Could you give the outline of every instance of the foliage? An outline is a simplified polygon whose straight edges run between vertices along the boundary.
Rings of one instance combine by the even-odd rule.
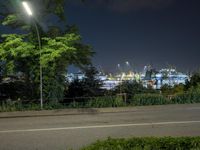
[[[119,85],[116,87],[115,91],[118,93],[127,93],[127,95],[132,95],[136,94],[141,93],[144,91],[144,88],[142,84],[135,81],[125,81],[123,82]]]
[[[173,88],[174,92],[172,93],[177,94],[181,94],[185,92],[185,85],[181,84],[177,85],[176,84]]]
[[[122,97],[118,96],[106,96],[102,97],[97,97],[93,99],[91,99],[87,102],[86,107],[98,108],[111,107],[118,107],[123,106],[125,105],[123,101]]]
[[[84,83],[79,79],[74,79],[69,85],[67,90],[65,94],[66,94],[65,97],[73,97],[71,98],[76,97],[80,97],[84,95]]]
[[[11,75],[13,76],[17,76],[17,74],[22,74],[24,78],[23,77],[23,82],[26,82],[26,87],[27,91],[23,91],[25,92],[30,91],[25,95],[31,98],[33,98],[36,93],[35,90],[36,83],[35,85],[33,82],[36,78],[34,75],[36,72],[38,64],[38,59],[37,54],[38,56],[38,50],[36,50],[34,45],[31,43],[24,40],[26,36],[27,35],[25,35],[10,34],[6,35],[5,34],[1,36],[5,39],[4,40],[0,45],[0,59],[5,62],[4,63],[4,67],[3,78],[7,77]]]
[[[90,58],[92,54],[91,49],[88,47],[84,49],[81,49],[81,47],[76,45],[81,45],[82,47],[87,46],[82,44],[81,43],[81,39],[79,35],[72,33],[69,34],[65,34],[64,36],[52,38],[43,38],[44,42],[43,41],[44,45],[42,49],[42,53],[41,62],[44,69],[44,72],[46,72],[46,75],[44,79],[44,84],[46,88],[45,92],[47,99],[54,100],[62,100],[64,96],[64,92],[66,88],[66,84],[65,79],[66,69],[70,64],[74,64],[78,66],[82,65],[86,65],[90,63]]]
[[[200,72],[195,72],[190,79],[191,80],[187,82],[185,88],[186,86],[186,90],[187,90],[192,87],[194,88],[199,85],[197,84],[200,84]]]
[[[195,72],[197,73],[193,73],[195,74],[191,77],[190,82],[190,86],[197,86],[198,83],[200,83],[200,72]]]
[[[75,79],[69,84],[68,89],[66,93],[66,97],[90,97],[102,95],[102,91],[103,91],[100,87],[102,86],[102,82],[101,80],[97,78],[98,72],[95,67],[91,66],[84,68],[84,75],[86,76],[82,78],[84,79]]]
[[[0,100],[3,101],[5,99],[14,99],[16,100],[21,97],[22,98],[24,99],[28,97],[28,94],[26,94],[30,92],[26,90],[28,89],[27,87],[23,80],[21,80],[18,78],[12,77],[8,77],[10,78],[3,79],[5,80],[0,83]]]
[[[65,11],[65,7],[64,6],[70,2],[67,0],[27,0],[33,12],[33,16],[30,18],[28,18],[22,5],[23,0],[4,0],[6,1],[1,1],[0,6],[0,21],[2,25],[10,27],[14,29],[20,29],[24,31],[28,31],[30,34],[30,36],[33,36],[34,29],[34,25],[35,24],[31,23],[33,18],[34,19],[39,27],[39,29],[43,36],[47,36],[46,34],[51,31],[52,28],[56,28],[59,32],[63,31],[60,25],[65,26],[67,25]],[[49,18],[50,18],[54,17],[54,21],[50,20]],[[50,36],[50,33],[49,35],[48,33],[48,37]],[[79,1],[83,1],[85,0],[81,0]],[[54,34],[51,34],[52,35],[54,36]]]
[[[97,77],[97,76],[99,73],[95,67],[91,66],[90,66],[84,69],[86,70],[84,70],[85,78],[83,80],[84,88],[84,92],[85,92],[84,96],[96,96],[101,94],[101,90],[100,88],[102,85],[102,81],[98,78]]]
[[[198,91],[190,91],[188,92],[182,93],[178,93],[174,95],[170,98],[165,96],[161,94],[153,94],[149,93],[145,94],[138,94],[134,95],[130,101],[130,105],[137,106],[153,105],[157,105],[174,104],[185,104],[196,103],[200,103],[200,92]]]
[[[182,84],[178,84],[180,85],[176,85],[173,87],[168,85],[164,85],[161,87],[161,91],[163,95],[167,96],[172,95],[180,94],[185,92],[185,86]]]
[[[125,106],[125,102],[124,104],[122,97],[118,96],[102,96],[100,97],[92,97],[84,99],[79,100],[75,99],[74,100],[74,101],[67,104],[64,106],[68,106],[68,108],[97,108],[114,107],[118,107]]]
[[[39,55],[39,50],[35,47],[33,43],[32,43],[27,40],[25,35],[19,35],[15,34],[3,35],[5,39],[0,45],[1,49],[0,50],[0,58],[6,62],[6,71],[5,76],[16,74],[20,72],[22,73],[25,79],[26,84],[31,86],[29,88],[32,94],[33,93],[32,97],[38,93],[38,89],[37,89],[39,82],[39,63],[41,63],[43,70],[44,88],[45,98],[48,100],[59,100],[63,98],[63,93],[65,89],[65,75],[66,69],[69,64],[74,64],[80,66],[89,64],[92,53],[90,47],[81,43],[81,39],[79,35],[73,33],[67,34],[62,36],[53,38],[45,38],[47,37],[42,38],[43,42],[43,46],[41,50],[41,58]],[[81,49],[80,45],[88,48]],[[81,56],[81,61],[79,60]]]
[[[5,65],[3,69],[3,77],[7,77],[8,75],[12,75],[16,76],[16,74],[21,73],[27,86],[28,91],[30,91],[31,95],[27,96],[31,99],[39,97],[39,67],[41,63],[43,69],[44,89],[44,95],[46,100],[55,100],[57,101],[63,98],[63,92],[66,88],[65,79],[65,75],[66,69],[70,64],[74,64],[80,67],[90,64],[90,59],[93,54],[90,46],[82,44],[80,35],[78,34],[78,30],[66,24],[64,12],[64,5],[67,0],[28,0],[33,11],[34,16],[28,19],[27,15],[22,7],[22,1],[20,0],[12,1],[14,0],[8,0],[0,2],[0,20],[2,25],[16,29],[22,29],[17,31],[20,33],[28,33],[26,34],[11,34],[3,35],[3,39],[1,39],[0,50],[0,58],[1,62],[5,62]],[[35,29],[35,25],[38,25],[39,32],[42,38],[42,42],[41,57],[40,56],[40,51],[38,48],[38,43],[36,34]],[[53,17],[57,21],[50,21],[48,20]],[[61,28],[60,24],[67,27]]]
[[[133,96],[131,102],[130,100],[130,105],[137,106],[153,105],[159,105],[168,104],[171,102],[168,99],[163,96],[159,94],[153,94],[147,93],[149,94],[137,94]]]
[[[67,103],[58,103],[54,101],[51,101],[47,103],[44,103],[43,109],[46,110],[60,109],[69,108],[95,108],[114,107],[118,107],[125,106],[125,104],[120,96],[103,96],[101,97],[93,97],[85,99],[85,101],[74,101]],[[18,111],[33,110],[40,110],[40,105],[38,102],[40,101],[34,102],[34,101],[32,102],[28,101],[26,102],[19,99],[16,101],[2,101],[0,105],[0,112]]]
[[[192,103],[200,103],[200,92],[198,91],[190,91],[185,93],[179,94],[178,94],[170,100],[172,101],[170,102],[177,104],[184,104],[189,103],[187,104]]]
[[[187,90],[190,92],[196,92],[200,93],[200,83],[196,83],[198,84],[196,86],[192,86]]]
[[[127,95],[127,99],[130,100],[135,94],[150,93],[157,93],[157,91],[150,88],[146,88],[142,85],[143,84],[139,82],[139,83],[135,81],[125,81],[123,82],[121,83],[123,84],[118,85],[115,90],[114,93],[126,93]]]
[[[160,94],[153,94],[149,93],[145,94],[138,94],[134,95],[130,101],[130,105],[133,106],[138,106],[153,105],[157,105],[174,104],[185,104],[196,103],[200,103],[200,92],[198,91],[189,91],[191,92],[180,93],[176,94],[170,98]]]
[[[21,27],[22,28],[26,28],[27,25],[26,24],[24,17],[26,14],[24,16],[24,12],[22,6],[22,0],[14,0],[16,1],[11,0],[7,0],[3,2],[1,2],[0,7],[1,8],[0,11],[1,16],[3,16],[2,21],[3,25],[8,25],[15,28]],[[38,19],[42,18],[44,20],[50,16],[48,15],[52,15],[52,14],[61,20],[63,20],[65,19],[64,12],[64,8],[65,0],[37,0],[31,1],[33,0],[27,0],[30,4],[31,5],[33,10],[34,10],[34,15],[37,16]],[[36,11],[35,9],[37,8],[38,10]]]
[[[139,150],[189,150],[200,149],[200,137],[163,137],[159,138],[153,137],[146,137],[142,138],[138,138],[122,139],[114,139],[108,138],[107,140],[103,141],[98,141],[95,143],[87,147],[81,149],[84,150],[134,150],[132,149]]]
[[[28,111],[32,110],[36,111],[37,110],[41,110],[40,104],[35,102],[30,103],[32,102],[29,101],[28,103],[24,103],[20,100],[16,101],[12,101],[2,102],[0,106],[0,112],[5,112],[22,111]],[[44,110],[48,110],[61,109],[67,108],[68,107],[59,103],[51,102],[48,103],[45,103],[43,107]]]
[[[194,92],[189,92],[187,93],[179,94],[169,99],[161,95],[157,94],[136,94],[130,101],[130,103],[126,103],[122,98],[121,96],[108,96],[90,97],[83,99],[78,99],[74,98],[74,101],[70,101],[59,103],[55,101],[50,101],[46,103],[44,103],[44,109],[50,110],[53,109],[75,108],[97,108],[112,107],[133,106],[157,105],[176,104],[196,103],[200,103],[200,93]],[[16,101],[12,101],[2,102],[2,104],[0,104],[0,111],[14,111],[35,110],[39,110],[40,106],[39,101],[36,102],[32,101],[33,102],[28,101],[26,102],[19,99]]]

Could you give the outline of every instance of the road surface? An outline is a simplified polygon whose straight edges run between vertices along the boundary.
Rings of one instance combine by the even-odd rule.
[[[4,118],[0,118],[0,150],[64,150],[72,148],[76,149],[94,142],[98,139],[105,139],[109,137],[118,138],[138,136],[136,137],[145,136],[200,136],[200,104],[191,104],[189,105],[177,105],[157,106],[137,107],[137,109],[133,108],[126,112],[103,113],[80,114],[74,115],[31,117]]]

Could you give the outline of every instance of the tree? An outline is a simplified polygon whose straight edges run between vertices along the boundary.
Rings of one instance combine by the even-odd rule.
[[[42,56],[41,60],[43,68],[46,73],[46,78],[44,78],[44,84],[46,88],[45,94],[48,99],[61,100],[63,99],[65,88],[66,82],[65,84],[65,79],[66,69],[68,65],[73,64],[78,66],[81,67],[81,66],[90,64],[90,59],[93,53],[91,51],[90,47],[86,45],[81,44],[81,39],[79,35],[72,33],[71,34],[67,34],[61,37],[51,38],[43,38],[45,44],[44,45],[42,51]]]
[[[72,97],[70,98],[79,97],[88,97],[99,96],[103,94],[103,90],[101,89],[102,83],[102,81],[101,80],[97,78],[98,72],[95,67],[91,66],[87,67],[83,70],[85,76],[84,78],[80,80],[81,79],[76,79],[71,82],[68,87],[68,89],[66,93],[66,97]]]
[[[156,91],[152,89],[148,89],[143,86],[142,83],[134,81],[125,81],[123,82],[115,88],[114,93],[119,93],[119,92],[128,94],[127,95],[127,99],[131,99],[135,94],[146,93],[152,93],[156,92]]]
[[[197,73],[194,73],[190,79],[190,80],[191,81],[187,82],[186,87],[188,90],[190,87],[194,87],[198,86],[199,83],[200,85],[200,72],[195,72]]]
[[[65,11],[66,7],[65,7],[69,1],[67,0],[27,0],[29,4],[30,4],[34,14],[34,17],[38,24],[41,28],[39,29],[44,31],[42,32],[48,32],[52,27],[56,27],[57,29],[62,30],[58,24],[65,26],[68,25],[66,21]],[[29,31],[32,30],[33,32],[33,28],[30,27],[35,25],[31,24],[31,20],[27,19],[26,15],[27,16],[22,7],[22,1],[24,0],[0,0],[0,22],[4,25],[14,28],[16,28]],[[52,18],[53,16],[54,21],[53,21],[48,18]],[[45,23],[45,27],[41,25]],[[79,0],[83,2],[85,0]]]
[[[162,94],[168,96],[169,95],[173,95],[173,87],[169,85],[165,84],[161,87],[160,91],[161,89]]]
[[[194,91],[200,91],[199,88],[200,90],[200,72],[195,72],[190,79],[191,80],[187,80],[185,86],[185,90],[188,91],[192,92],[192,91],[196,92]]]
[[[181,94],[185,92],[185,89],[184,84],[177,84],[179,85],[175,85],[173,88],[173,93],[176,94]]]
[[[34,11],[35,21],[39,28],[40,32],[42,36],[42,42],[41,57],[40,59],[36,35],[33,23],[29,22],[30,20],[25,19],[25,15],[21,6],[21,1],[19,0],[17,1],[9,0],[0,3],[0,10],[1,20],[2,24],[15,29],[18,28],[22,29],[22,34],[12,34],[2,35],[3,39],[0,45],[0,58],[6,63],[5,68],[5,72],[4,76],[15,75],[19,72],[23,74],[27,88],[29,94],[30,92],[29,98],[37,98],[39,94],[39,63],[41,62],[43,68],[44,90],[44,95],[47,100],[55,100],[57,101],[63,98],[63,92],[65,88],[65,73],[66,69],[70,64],[74,64],[82,68],[86,65],[90,64],[90,60],[93,53],[90,46],[86,45],[81,42],[81,38],[77,31],[71,26],[66,26],[66,23],[64,13],[64,6],[65,0],[35,0],[33,1],[29,0],[32,6],[39,9],[38,11]],[[53,15],[58,18],[58,22],[60,20],[65,28],[62,28],[57,25],[57,22],[53,25],[48,24],[48,18]],[[46,28],[41,25],[45,22]],[[13,9],[9,9],[10,6]],[[43,20],[44,22],[40,21]]]
[[[2,18],[3,25],[9,25],[12,27],[17,28],[19,27],[23,29],[26,29],[27,25],[26,21],[24,19],[25,14],[21,5],[22,5],[22,0],[7,0],[5,1],[1,0],[0,7],[0,14],[2,17]],[[65,20],[64,11],[64,5],[66,1],[66,0],[26,0],[31,4],[32,8],[35,8],[34,15],[38,17],[37,18],[39,21],[42,17],[42,20],[46,21],[49,16],[49,15],[53,15],[63,21]],[[36,7],[39,10],[37,11],[36,12]]]
[[[4,80],[0,82],[0,102],[3,101],[4,101],[8,99],[13,99],[17,100],[21,99],[25,99],[27,98],[26,95],[27,95],[26,93],[28,92],[26,88],[25,82],[19,78],[18,78],[15,76],[10,76],[4,79]]]
[[[102,91],[100,88],[102,85],[103,84],[101,80],[97,77],[99,72],[98,72],[96,68],[92,66],[87,67],[84,71],[85,73],[85,78],[83,79],[84,87],[84,92],[85,92],[84,96],[96,96],[101,95],[101,91]]]
[[[161,87],[161,91],[163,95],[168,96],[177,94],[181,94],[184,93],[185,89],[184,91],[184,85],[182,84],[180,84],[172,86],[166,84]]]
[[[1,43],[0,44],[0,59],[5,62],[5,65],[3,77],[6,77],[12,75],[17,75],[17,73],[22,73],[27,86],[26,88],[27,92],[27,97],[33,98],[36,93],[35,92],[35,84],[32,82],[35,80],[33,75],[36,73],[36,69],[35,62],[39,61],[38,56],[37,58],[38,53],[37,49],[35,52],[35,46],[29,42],[26,42],[24,41],[25,35],[10,34],[8,35],[2,35],[2,36],[5,40]]]
[[[5,38],[4,42],[0,44],[1,48],[0,53],[0,58],[6,62],[6,75],[17,74],[15,73],[19,72],[23,73],[26,83],[34,83],[39,84],[39,74],[38,70],[39,62],[41,61],[42,66],[44,70],[43,74],[44,78],[44,90],[46,99],[53,100],[51,99],[59,100],[63,98],[63,94],[65,87],[65,75],[66,69],[70,64],[74,64],[78,66],[85,65],[89,65],[92,54],[90,47],[81,43],[81,39],[79,35],[71,33],[72,34],[66,34],[63,36],[52,38],[48,38],[46,37],[42,38],[43,42],[43,47],[41,50],[42,56],[39,60],[39,51],[34,45],[34,44],[26,40],[25,35],[17,35],[15,34],[3,35],[4,39]],[[33,92],[34,97],[35,92]]]
[[[69,85],[67,91],[66,89],[66,93],[65,97],[67,98],[71,98],[82,97],[84,96],[84,85],[83,81],[77,78],[73,80]]]

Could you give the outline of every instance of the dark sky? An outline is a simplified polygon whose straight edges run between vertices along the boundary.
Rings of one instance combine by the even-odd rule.
[[[87,0],[83,3],[79,2],[81,0],[67,0],[70,2],[65,7],[68,24],[74,24],[78,26],[84,42],[92,46],[96,54],[93,59],[93,63],[98,67],[102,67],[104,71],[112,72],[117,70],[116,69],[117,64],[121,64],[121,66],[125,66],[125,62],[128,61],[137,71],[141,71],[145,65],[150,64],[159,69],[170,65],[174,66],[181,71],[191,71],[199,69],[200,65],[200,0]],[[1,27],[0,31],[5,33],[7,30]]]
[[[86,0],[85,3],[74,2],[67,6],[66,13],[69,24],[76,24],[79,28],[84,41],[92,46],[96,54],[93,61],[96,66],[100,66],[107,71],[115,71],[117,64],[125,65],[125,61],[128,61],[140,72],[145,64],[151,64],[157,68],[165,67],[168,65],[176,66],[179,70],[184,71],[195,70],[200,67],[200,0]]]

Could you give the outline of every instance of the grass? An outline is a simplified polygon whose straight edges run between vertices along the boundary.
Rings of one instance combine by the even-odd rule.
[[[62,103],[54,102],[44,103],[44,109],[47,110],[59,109],[72,108],[97,108],[114,107],[135,106],[143,106],[156,105],[177,104],[185,104],[196,103],[200,103],[200,93],[198,92],[186,92],[188,93],[178,94],[174,96],[174,97],[170,99],[160,94],[137,94],[135,95],[130,99],[125,102],[121,96],[108,96],[100,97],[88,98],[88,99],[81,102],[75,102],[77,101],[66,103]],[[3,102],[0,106],[0,112],[20,111],[31,110],[40,110],[40,104],[32,103],[24,104],[20,101],[10,101],[8,102]]]

